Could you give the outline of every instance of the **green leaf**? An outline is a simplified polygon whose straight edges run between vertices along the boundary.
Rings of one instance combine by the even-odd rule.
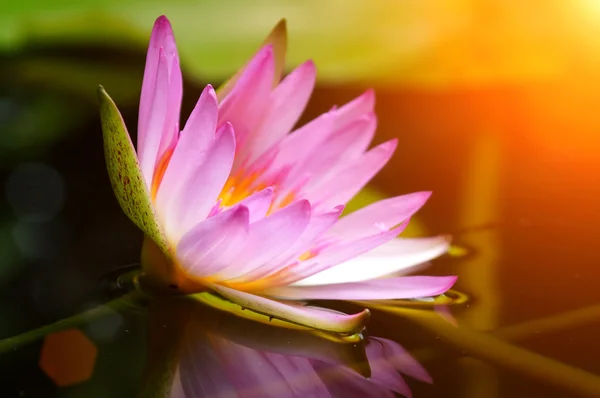
[[[157,244],[163,253],[170,257],[170,250],[156,218],[149,193],[140,168],[135,150],[128,133],[121,115],[113,101],[102,86],[98,87],[98,95],[100,103],[101,119],[103,133],[105,156],[109,177],[116,197],[121,207],[127,216],[149,237]]]

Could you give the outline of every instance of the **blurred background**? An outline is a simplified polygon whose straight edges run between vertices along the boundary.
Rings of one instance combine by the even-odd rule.
[[[319,70],[317,86],[301,124],[372,87],[376,89],[379,124],[376,142],[399,137],[399,150],[356,205],[381,197],[429,189],[435,192],[407,234],[451,234],[466,254],[435,260],[428,274],[459,274],[457,289],[469,295],[469,302],[455,316],[476,330],[487,331],[598,304],[600,194],[600,18],[600,0],[417,0],[326,1],[308,0],[257,1],[230,0],[23,0],[0,2],[0,218],[0,337],[7,337],[56,320],[107,300],[102,277],[115,268],[138,262],[141,236],[115,202],[105,170],[96,93],[97,84],[102,84],[117,103],[130,130],[135,130],[146,47],[154,18],[165,13],[173,24],[184,70],[184,115],[189,113],[205,83],[217,86],[246,62],[280,18],[288,19],[288,69],[311,57]],[[141,364],[143,324],[117,315],[81,329],[98,349],[93,375],[86,382],[60,389],[37,365],[43,341],[0,357],[1,377],[7,397],[82,397],[131,396]],[[436,382],[431,386],[412,384],[415,396],[495,397],[574,396],[494,365],[452,357],[424,363]],[[547,333],[542,330],[519,342],[520,346],[593,373],[600,373],[600,351],[597,347],[600,320],[594,318]],[[396,336],[400,344],[442,344],[433,336],[424,342],[407,332]],[[384,319],[381,323],[404,329],[402,320]]]

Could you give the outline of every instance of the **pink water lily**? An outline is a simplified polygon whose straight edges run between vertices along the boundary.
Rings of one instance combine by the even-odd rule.
[[[443,254],[448,248],[448,238],[397,239],[414,213],[428,200],[430,192],[420,192],[383,200],[340,218],[346,203],[388,162],[396,147],[396,139],[368,149],[377,126],[372,90],[343,106],[335,109],[292,131],[308,101],[317,75],[311,60],[301,65],[279,82],[285,41],[284,25],[279,25],[251,61],[217,93],[207,85],[182,130],[179,125],[182,94],[182,79],[174,36],[166,16],[157,18],[150,41],[140,101],[137,152],[137,160],[125,158],[132,146],[111,99],[101,90],[103,126],[108,167],[115,192],[126,214],[147,234],[141,256],[145,281],[157,288],[187,294],[209,290],[247,309],[316,328],[340,332],[358,331],[369,312],[347,315],[302,305],[298,301],[318,299],[360,300],[417,298],[442,294],[454,284],[456,277],[401,276],[416,266]]]
[[[323,398],[340,397],[372,397],[393,398],[399,396],[412,397],[411,390],[403,378],[403,374],[421,382],[432,383],[428,372],[396,342],[378,337],[369,337],[365,342],[366,365],[370,368],[370,377],[365,377],[343,362],[348,360],[344,345],[337,343],[327,346],[321,342],[316,343],[308,339],[289,339],[295,337],[275,332],[265,345],[264,331],[257,340],[255,332],[250,332],[248,337],[234,339],[228,334],[207,332],[205,328],[187,327],[176,372],[168,398],[188,398],[202,396],[213,397],[284,398],[307,397]],[[238,329],[237,334],[243,334],[253,326],[249,325],[244,329]],[[284,336],[289,338],[282,342]]]

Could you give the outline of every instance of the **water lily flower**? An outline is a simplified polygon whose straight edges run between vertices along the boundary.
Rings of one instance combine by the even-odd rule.
[[[397,239],[414,213],[428,200],[430,192],[419,192],[383,200],[340,218],[345,204],[388,162],[396,147],[396,139],[368,149],[377,125],[372,90],[292,131],[308,101],[315,82],[316,70],[312,61],[305,62],[280,81],[285,49],[285,24],[279,24],[253,59],[217,92],[207,85],[181,130],[182,77],[176,45],[169,21],[163,16],[156,20],[149,44],[140,101],[137,146],[137,156],[118,109],[101,87],[99,91],[106,158],[111,182],[122,209],[146,235],[142,251],[143,282],[154,289],[181,294],[192,294],[208,290],[247,309],[318,329],[346,333],[360,331],[369,311],[348,315],[303,305],[306,300],[326,299],[345,300],[401,299],[439,295],[451,287],[456,277],[402,276],[414,267],[441,255],[448,249],[448,239],[442,236],[418,239]]]

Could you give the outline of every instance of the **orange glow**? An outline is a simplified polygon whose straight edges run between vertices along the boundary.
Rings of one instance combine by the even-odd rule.
[[[161,157],[157,163],[155,167],[154,174],[152,182],[151,191],[151,198],[154,200],[163,177],[174,151],[174,148],[169,148],[171,149],[166,150]]]
[[[219,197],[223,206],[231,206],[239,202],[254,193],[264,189],[267,185],[260,183],[255,185],[260,176],[259,172],[256,172],[245,175],[244,170],[242,169],[228,179]]]
[[[46,374],[57,386],[62,387],[68,386],[86,381],[90,378],[93,372],[97,355],[97,349],[93,343],[80,331],[75,329],[69,329],[61,332],[50,334],[45,338],[40,357],[39,366]]]
[[[290,191],[286,192],[281,192],[280,178],[284,174],[276,173],[269,177],[265,177],[269,164],[259,167],[252,168],[250,172],[242,167],[234,174],[230,176],[221,192],[219,196],[221,206],[226,207],[233,206],[251,195],[269,187],[273,187],[275,197],[267,213],[267,215],[292,203],[296,197],[295,193]],[[277,197],[282,197],[281,201],[277,201]]]

